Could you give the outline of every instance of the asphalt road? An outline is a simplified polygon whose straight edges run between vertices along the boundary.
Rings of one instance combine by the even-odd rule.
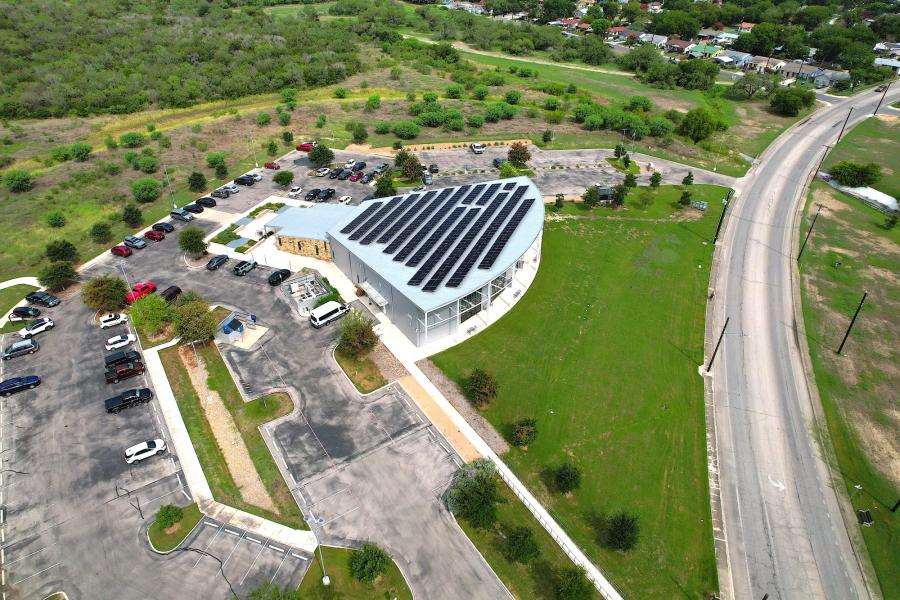
[[[708,340],[718,335],[726,316],[731,320],[711,377],[718,442],[718,467],[731,580],[720,582],[724,590],[731,586],[735,598],[758,599],[767,594],[769,598],[869,598],[831,479],[816,439],[816,418],[803,367],[795,319],[792,274],[796,257],[795,219],[808,174],[819,164],[825,145],[834,143],[850,107],[854,108],[848,127],[872,113],[881,94],[867,92],[845,99],[828,98],[835,104],[821,109],[777,139],[741,184],[741,197],[733,204],[719,251],[712,322],[707,322]],[[900,88],[890,92],[885,105],[900,98]]]

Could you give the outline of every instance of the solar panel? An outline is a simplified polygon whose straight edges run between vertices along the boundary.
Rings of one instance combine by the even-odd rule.
[[[504,183],[503,189],[508,191],[515,187],[515,182],[509,182],[505,184]]]
[[[425,207],[417,220],[411,223],[389,244],[383,250],[383,252],[389,254],[397,250],[410,235],[422,224],[423,220],[429,216],[436,209],[441,206],[441,201],[446,199],[452,191],[452,189],[446,189],[441,191],[439,195]]]
[[[340,230],[340,233],[349,233],[352,231],[378,208],[381,204],[381,202],[370,202],[368,207],[348,224]]]
[[[479,265],[478,269],[490,269],[497,258],[535,200],[531,198],[524,200],[486,254]]]
[[[452,198],[453,201],[456,201],[463,197],[470,188],[472,187],[470,183],[457,188]]]
[[[360,243],[363,245],[368,245],[373,241],[407,209],[418,198],[418,194],[414,194],[405,199],[398,205],[368,233],[362,239]]]
[[[515,207],[519,200],[515,194],[503,205],[503,207],[491,223],[466,256],[457,269],[453,274],[447,284],[448,287],[458,287],[477,260],[496,232],[511,212]]]
[[[430,191],[417,201],[414,206],[399,218],[382,236],[377,239],[377,243],[385,243],[393,237],[403,226],[407,224],[412,217],[420,211],[437,192],[435,191]]]
[[[400,198],[398,197],[392,199],[383,206],[360,226],[350,235],[349,240],[353,241],[358,239],[364,235],[371,228],[388,214],[389,211],[396,206]]]
[[[424,287],[423,290],[429,292],[437,289],[455,264],[484,227],[487,222],[500,206],[508,194],[502,193],[486,207],[478,219],[459,241],[454,249],[447,257]]]
[[[480,210],[475,208],[470,208],[463,217],[462,219],[445,238],[408,282],[408,285],[419,285],[442,257],[443,257],[452,244],[456,241],[471,221]],[[411,265],[412,261],[406,264]]]
[[[426,232],[424,227],[420,237],[424,237],[429,230],[431,233],[421,246],[412,256],[406,264],[408,266],[417,266],[419,263],[437,242],[465,211],[464,207],[458,206],[451,212],[447,218],[436,227],[429,227]],[[395,256],[395,260],[401,260],[410,254],[415,245],[411,243]]]
[[[488,188],[476,202],[477,205],[485,205],[493,196],[502,185],[499,183],[493,183]]]
[[[463,204],[471,204],[472,202],[477,196],[486,186],[486,184],[476,184],[472,189],[461,202]]]

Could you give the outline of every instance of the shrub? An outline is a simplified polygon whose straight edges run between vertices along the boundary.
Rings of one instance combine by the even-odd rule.
[[[208,306],[204,300],[192,300],[176,304],[173,314],[176,333],[182,340],[204,342],[213,339],[217,324]]]
[[[117,141],[111,136],[107,136],[104,142],[108,150],[113,150],[117,149],[119,145]]]
[[[578,467],[570,463],[565,463],[557,469],[554,475],[554,481],[556,490],[562,493],[568,493],[578,488],[581,483],[581,472]]]
[[[224,165],[226,156],[224,152],[209,152],[206,157],[206,163],[209,168],[216,168],[219,164]]]
[[[532,529],[524,527],[516,527],[507,533],[504,548],[504,554],[508,560],[522,564],[526,564],[535,559],[540,555],[540,551],[534,537]]]
[[[125,223],[131,227],[137,227],[141,225],[143,220],[142,210],[135,204],[128,204],[122,208],[122,218]]]
[[[402,139],[412,139],[418,136],[420,132],[420,127],[415,123],[407,121],[401,121],[393,125],[393,134]]]
[[[446,90],[446,97],[452,99],[460,99],[464,92],[464,86],[457,84],[451,84]]]
[[[484,117],[476,114],[471,114],[467,119],[467,123],[469,127],[477,129],[482,127],[484,123]]]
[[[286,126],[290,123],[291,119],[291,114],[288,112],[281,112],[278,116],[278,121],[281,126]]]
[[[334,96],[337,98],[342,99],[347,97],[349,93],[348,89],[343,87],[338,87],[334,89]]]
[[[863,187],[872,185],[880,179],[881,175],[881,168],[877,163],[860,164],[849,161],[843,161],[833,165],[829,170],[829,175],[841,185],[852,187]]]
[[[135,328],[152,334],[156,334],[162,331],[166,324],[172,320],[172,309],[168,302],[162,297],[156,294],[150,294],[136,300],[132,305],[130,311],[130,317]]]
[[[504,98],[505,102],[512,105],[518,104],[521,99],[522,95],[520,91],[516,90],[509,90],[505,93]]]
[[[555,573],[555,596],[557,600],[589,600],[594,597],[595,591],[594,587],[587,578],[583,569],[579,567],[570,567],[561,570]]]
[[[53,211],[48,213],[43,217],[47,225],[52,228],[61,228],[65,226],[67,221],[65,216],[63,212],[59,211]]]
[[[556,97],[551,96],[544,99],[543,109],[550,111],[555,111],[559,109],[561,105],[560,100]]]
[[[292,132],[288,131],[283,131],[281,135],[283,143],[288,146],[292,144],[294,139]]]
[[[381,107],[381,100],[379,95],[373,94],[368,97],[365,106],[365,112],[371,112]]]
[[[542,141],[546,144],[552,142],[554,135],[552,130],[546,129],[542,134]]]
[[[707,138],[716,130],[717,126],[716,120],[710,111],[702,107],[698,107],[690,110],[683,118],[678,126],[678,133],[687,136],[696,143]]]
[[[382,135],[390,133],[392,127],[392,123],[388,122],[379,122],[375,124],[374,130],[376,134]]]
[[[136,163],[139,169],[143,172],[148,174],[153,173],[157,171],[159,167],[159,161],[156,157],[152,156],[143,156],[137,160]]]
[[[518,170],[511,162],[507,161],[500,166],[499,173],[499,178],[502,179],[510,178],[519,176]]]
[[[374,330],[373,321],[360,312],[354,309],[348,313],[342,322],[339,345],[345,353],[356,358],[368,353],[378,341],[378,337]]]
[[[131,187],[132,194],[136,202],[141,203],[148,203],[152,202],[158,198],[162,191],[162,184],[158,180],[151,178],[142,178],[132,182]]]
[[[624,551],[631,550],[637,543],[639,536],[639,524],[637,516],[622,511],[610,518],[605,529],[604,546],[611,549]]]
[[[81,292],[81,297],[84,304],[91,309],[109,311],[121,308],[125,303],[125,296],[130,291],[125,281],[121,278],[109,275],[103,275],[92,278],[83,285]]]
[[[256,121],[257,125],[261,127],[269,125],[271,122],[271,114],[267,112],[261,112],[257,114]]]
[[[220,179],[225,179],[228,175],[228,167],[224,164],[217,164],[214,171],[216,177]]]
[[[631,96],[626,105],[625,109],[632,112],[638,111],[643,112],[650,112],[653,107],[651,100],[644,96]]]
[[[5,186],[10,192],[17,193],[25,192],[31,190],[34,186],[34,180],[30,172],[23,169],[9,169],[3,175],[3,182]]]
[[[369,584],[386,572],[390,564],[391,560],[390,556],[383,550],[376,545],[367,543],[360,548],[352,552],[348,562],[351,576],[358,581]]]
[[[56,146],[50,150],[50,155],[52,160],[56,162],[65,162],[71,159],[71,155],[69,147],[65,146]]]
[[[422,96],[424,103],[433,103],[437,102],[438,98],[438,94],[433,92],[425,92]]]
[[[447,507],[456,516],[467,519],[475,528],[490,528],[496,521],[496,506],[499,496],[494,464],[486,459],[477,459],[460,468],[456,473],[446,496]]]
[[[189,254],[195,256],[199,256],[206,252],[208,244],[204,239],[206,233],[197,226],[191,226],[180,231],[178,240],[179,248]]]
[[[179,507],[172,505],[161,506],[155,518],[155,522],[161,529],[167,529],[172,526],[181,521],[183,517],[183,510]]]
[[[533,442],[537,435],[536,420],[532,418],[522,418],[514,424],[512,434],[512,443],[517,446],[526,446]]]
[[[79,254],[76,246],[67,240],[55,240],[48,243],[45,248],[45,254],[48,259],[53,262],[66,261],[66,262],[75,263],[79,261]]]
[[[473,87],[473,97],[477,100],[484,100],[487,96],[489,92],[489,89],[487,85],[480,84]]]
[[[496,397],[498,390],[498,384],[493,375],[480,368],[475,368],[466,380],[464,384],[464,390],[468,398],[476,407],[481,408],[487,405]]]
[[[364,143],[368,138],[368,131],[363,123],[356,123],[352,130],[352,139],[353,143],[360,144]]]
[[[194,192],[200,192],[207,188],[207,182],[205,174],[195,171],[189,175],[188,180],[188,185],[190,190]]]
[[[104,221],[96,223],[91,227],[90,236],[94,242],[100,244],[109,242],[112,238],[112,230],[110,225]]]
[[[270,139],[265,145],[265,150],[266,148],[267,155],[273,157],[277,155],[278,151],[278,147],[277,143],[274,139]],[[287,113],[282,113],[285,114]]]
[[[144,134],[137,132],[129,132],[119,136],[119,144],[124,147],[129,148],[133,148],[140,147],[146,144],[147,139]]]
[[[779,88],[775,90],[770,101],[770,106],[776,113],[787,116],[794,116],[798,115],[801,109],[811,107],[815,102],[815,93],[799,87],[793,87],[789,88]]]
[[[674,131],[675,127],[673,123],[667,119],[662,117],[653,117],[647,120],[647,124],[649,128],[649,135],[656,137],[663,137],[669,135]]]
[[[286,170],[280,170],[274,175],[273,180],[276,184],[284,187],[288,187],[293,181],[295,175],[292,171]]]

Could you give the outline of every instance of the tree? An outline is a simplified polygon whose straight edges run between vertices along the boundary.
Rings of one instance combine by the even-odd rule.
[[[378,341],[378,337],[374,330],[374,322],[359,311],[354,309],[345,316],[342,322],[341,333],[338,346],[343,352],[352,357],[357,358],[368,354]]]
[[[8,169],[3,175],[3,182],[5,186],[10,192],[17,193],[25,192],[31,190],[34,186],[34,180],[31,173],[24,169]]]
[[[90,236],[95,243],[102,244],[110,241],[112,237],[112,229],[108,222],[103,221],[94,224],[90,231]]]
[[[381,198],[395,195],[397,191],[393,183],[393,179],[389,174],[385,174],[377,180],[374,193],[374,198]]]
[[[592,208],[596,206],[600,203],[600,192],[596,186],[590,186],[585,192],[582,197],[584,203],[588,208]]]
[[[278,153],[278,147],[277,143],[274,139],[270,139],[266,144],[266,151],[269,156],[276,156]],[[287,114],[286,112],[281,114]]]
[[[358,581],[369,584],[386,572],[391,562],[391,557],[383,550],[374,544],[368,543],[352,552],[348,562],[351,576]]]
[[[682,185],[692,185],[694,181],[694,178],[692,170],[689,170],[687,174],[682,180]]]
[[[413,139],[419,135],[420,131],[419,125],[410,121],[401,121],[394,124],[392,130],[396,136],[402,139]]]
[[[194,300],[177,305],[174,310],[174,324],[176,333],[185,344],[192,341],[205,342],[213,339],[217,324],[206,302]]]
[[[160,508],[155,517],[155,523],[161,528],[166,530],[182,520],[183,516],[183,509],[174,505],[163,505]]]
[[[283,131],[281,135],[283,143],[286,145],[290,145],[293,143],[294,137],[291,131]]]
[[[594,597],[595,592],[594,587],[587,578],[583,569],[578,567],[570,567],[561,570],[555,573],[555,596],[557,600],[588,600]]]
[[[256,118],[257,126],[263,127],[269,125],[271,121],[271,114],[267,112],[259,112]]]
[[[286,187],[290,186],[294,179],[295,174],[289,170],[280,170],[274,175],[273,179],[274,183],[281,186]]]
[[[519,176],[518,169],[511,163],[507,161],[501,164],[499,171],[499,178],[502,179],[510,178]]]
[[[395,158],[395,163],[399,167],[404,178],[410,181],[418,179],[422,172],[421,164],[417,156],[406,150],[401,150]]]
[[[630,550],[636,545],[639,537],[639,522],[636,516],[623,511],[618,513],[611,518],[607,524],[604,542],[605,547],[615,550],[621,550],[625,551]]]
[[[193,192],[201,192],[206,189],[207,185],[205,174],[195,171],[189,175],[188,179],[188,183],[189,189]]]
[[[599,65],[608,62],[611,56],[611,52],[600,35],[586,35],[581,38],[578,50],[578,54],[582,61],[591,65]]]
[[[66,240],[54,240],[47,244],[45,250],[45,254],[48,259],[53,262],[63,261],[73,263],[79,262],[79,254],[77,249],[74,244]]]
[[[683,118],[678,127],[678,133],[687,136],[696,143],[710,136],[716,130],[716,120],[710,111],[702,107],[698,107],[690,110]]]
[[[532,418],[522,418],[513,425],[512,441],[515,446],[526,446],[533,442],[537,435],[536,420]]]
[[[626,188],[632,188],[636,187],[637,183],[636,181],[636,177],[634,173],[627,173],[624,180],[624,184]]]
[[[542,6],[541,21],[545,23],[562,18],[570,17],[575,11],[576,6],[574,0],[544,0]]]
[[[814,92],[797,87],[786,88],[780,88],[775,90],[770,101],[770,106],[776,113],[787,116],[797,116],[802,109],[811,107],[815,102],[815,96]]]
[[[508,158],[509,162],[518,167],[524,167],[531,158],[530,152],[527,146],[524,142],[514,142],[510,147],[508,151]]]
[[[554,475],[554,481],[556,490],[562,493],[568,493],[578,488],[581,483],[581,471],[576,465],[569,463],[565,463],[558,468]]]
[[[224,164],[217,164],[215,168],[215,174],[217,178],[222,179],[227,178],[228,174],[228,167]]]
[[[368,138],[368,132],[364,124],[358,121],[353,127],[352,132],[352,137],[353,143],[360,144],[364,143]]]
[[[627,152],[625,148],[622,144],[617,144],[614,149],[614,154],[615,158],[620,158]]]
[[[334,152],[320,142],[308,153],[308,158],[313,165],[317,167],[324,167],[330,164],[334,159]]]
[[[161,195],[162,189],[162,184],[156,179],[147,177],[133,181],[130,187],[134,200],[139,203],[149,203],[154,201]]]
[[[553,139],[554,135],[552,130],[546,129],[542,134],[542,140],[545,144],[550,143]]]
[[[163,328],[167,322],[171,321],[172,317],[172,309],[168,302],[163,298],[156,294],[150,294],[137,299],[132,305],[130,311],[130,315],[133,325],[138,329],[153,334],[159,333]]]
[[[78,162],[83,162],[87,161],[92,151],[91,145],[83,142],[77,142],[71,146],[70,151],[73,159]]]
[[[226,156],[224,152],[209,152],[206,157],[206,163],[209,168],[215,169],[219,164],[224,165]]]
[[[78,274],[71,262],[64,260],[60,260],[51,263],[42,268],[38,275],[39,282],[44,286],[52,290],[57,290],[62,289],[77,278]]]
[[[488,404],[496,397],[498,390],[498,384],[494,376],[482,369],[476,367],[465,381],[464,386],[464,390],[470,401],[478,408],[483,408]]]
[[[626,170],[630,167],[632,161],[631,161],[630,157],[627,153],[623,155],[622,160],[622,164]]]
[[[618,184],[613,187],[613,195],[611,201],[611,205],[614,207],[618,207],[623,205],[625,201],[627,194],[628,188],[622,184]]]
[[[477,100],[484,100],[488,96],[489,90],[488,86],[483,84],[478,84],[473,89],[473,98]]]
[[[496,504],[499,498],[496,472],[493,463],[486,459],[477,459],[460,468],[456,473],[446,496],[447,507],[455,515],[466,519],[475,527],[483,529],[490,527],[496,522]]]
[[[291,114],[288,112],[282,112],[278,114],[278,121],[281,126],[286,126],[290,123],[291,119]]]
[[[679,204],[684,207],[689,206],[691,202],[692,196],[691,192],[688,190],[683,190],[681,196],[679,200]]]
[[[735,81],[728,91],[728,96],[734,99],[742,100],[743,99],[751,99],[759,93],[769,88],[772,84],[770,77],[754,71],[749,71]]]
[[[650,186],[655,189],[659,187],[661,183],[662,178],[661,174],[656,170],[650,177]]]
[[[121,308],[125,303],[125,297],[130,290],[123,279],[109,275],[103,275],[92,278],[83,285],[81,292],[82,301],[88,307],[95,310],[111,311]]]
[[[534,538],[533,532],[530,528],[522,526],[514,528],[507,533],[504,548],[504,554],[508,560],[524,564],[526,564],[535,559],[540,555],[540,550]]]
[[[191,226],[180,231],[178,240],[179,248],[187,253],[196,257],[205,253],[209,244],[204,240],[205,234],[203,230],[195,226]]]
[[[564,194],[560,193],[557,193],[555,197],[555,208],[560,211],[563,207],[564,203]]]
[[[841,161],[830,168],[829,173],[833,179],[842,185],[852,187],[863,187],[872,185],[880,179],[881,175],[881,168],[877,163],[860,164],[849,161]]]

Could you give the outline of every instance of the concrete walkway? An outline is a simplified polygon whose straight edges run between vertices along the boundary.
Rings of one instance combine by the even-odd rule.
[[[209,486],[179,410],[159,355],[159,351],[176,345],[179,340],[175,339],[165,344],[144,350],[144,363],[155,390],[156,395],[171,438],[171,442],[179,459],[188,486],[201,511],[207,516],[292,547],[310,552],[314,551],[317,545],[316,539],[312,531],[296,530],[228,506],[214,500]]]

